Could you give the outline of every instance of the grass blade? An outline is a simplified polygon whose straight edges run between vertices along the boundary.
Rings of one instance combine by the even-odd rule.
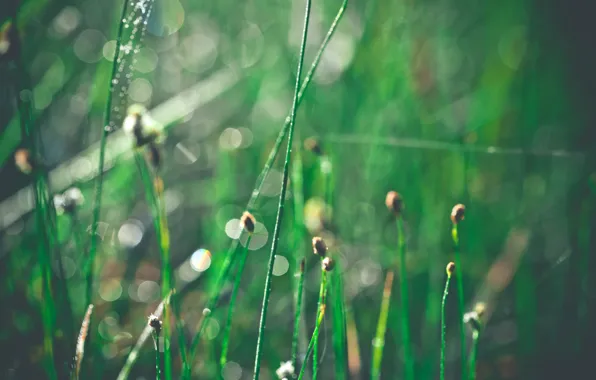
[[[260,372],[261,355],[263,344],[269,299],[271,291],[271,284],[273,268],[278,246],[283,215],[289,174],[289,167],[292,148],[294,128],[298,103],[298,95],[299,91],[307,37],[310,17],[311,4],[311,0],[306,0],[306,5],[301,45],[297,70],[294,96],[289,125],[287,147],[282,177],[281,189],[275,226],[274,229],[266,279],[257,342],[253,379],[258,380]]]
[[[403,220],[401,215],[397,216],[398,236],[398,245],[400,265],[400,271],[399,275],[401,295],[401,302],[402,342],[404,350],[405,362],[405,380],[414,380],[414,359],[412,353],[411,338],[410,340],[409,305],[406,260],[405,261],[406,250],[405,235],[403,225]]]
[[[78,380],[81,368],[82,361],[84,356],[84,351],[86,339],[88,332],[91,317],[94,305],[90,304],[87,309],[82,323],[77,341],[75,357],[74,358],[74,367],[71,373],[71,378]]]
[[[446,339],[446,331],[445,310],[448,293],[450,282],[454,269],[454,263],[449,263],[446,270],[447,276],[441,306],[441,348],[440,359],[440,380],[445,380],[445,361]]]
[[[456,282],[457,286],[458,306],[459,312],[458,316],[460,332],[461,367],[462,379],[467,379],[466,369],[467,371],[466,352],[466,342],[464,321],[463,321],[465,305],[463,283],[463,274],[461,264],[461,256],[459,240],[458,224],[463,218],[463,214],[466,208],[462,205],[456,205],[453,209],[451,214],[452,224],[452,240],[454,245],[455,267]]]
[[[394,276],[393,271],[389,271],[386,276],[381,306],[376,334],[373,344],[373,354],[371,375],[371,379],[376,380],[380,378],[382,359],[383,351],[384,347],[387,322],[389,311],[393,280]]]

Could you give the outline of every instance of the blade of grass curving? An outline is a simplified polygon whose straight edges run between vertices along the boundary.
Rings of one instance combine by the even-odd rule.
[[[458,304],[458,316],[460,332],[461,368],[463,380],[467,378],[466,371],[467,363],[466,358],[465,331],[465,327],[463,319],[465,306],[464,301],[463,281],[461,263],[461,259],[459,242],[458,227],[458,223],[453,223],[452,230],[452,238],[454,246],[455,260],[455,272],[457,288]]]
[[[390,304],[390,300],[392,291],[392,287],[394,275],[393,271],[389,271],[386,276],[380,312],[375,338],[373,342],[373,354],[371,374],[371,379],[376,380],[380,378],[383,352],[385,341],[385,337]]]
[[[266,178],[279,152],[282,143],[289,129],[291,117],[289,115],[286,119],[284,124],[280,132],[261,172],[257,178],[254,190],[252,192],[246,208],[249,212],[253,211],[260,194]],[[307,89],[310,84],[318,66],[323,53],[334,34],[338,24],[342,18],[349,0],[344,0],[314,59],[308,72],[305,77],[299,92],[297,106],[299,106]],[[215,307],[222,289],[225,284],[232,264],[235,258],[235,254],[238,244],[238,240],[234,240],[230,246],[226,254],[226,258],[218,276],[212,295],[207,304],[206,310],[213,310]],[[190,365],[193,361],[196,350],[208,319],[204,315],[199,322],[199,327],[189,348],[189,354],[188,361]]]
[[[273,268],[279,242],[280,233],[283,216],[289,173],[289,168],[294,132],[294,128],[298,103],[298,95],[299,91],[307,37],[310,17],[311,4],[312,0],[306,0],[306,4],[303,31],[297,70],[294,96],[289,125],[287,147],[282,177],[281,189],[275,226],[272,241],[265,284],[264,294],[258,333],[253,380],[257,380],[260,374],[261,356],[270,295],[271,291],[271,284]]]
[[[236,273],[235,280],[228,309],[227,317],[226,322],[224,329],[222,341],[222,351],[220,361],[221,368],[225,368],[224,367],[226,363],[229,340],[234,309],[236,299],[244,267],[248,253],[248,248],[253,234],[249,234],[245,245],[240,257],[238,264],[238,268]]]
[[[403,219],[401,215],[397,216],[398,238],[398,244],[400,267],[400,271],[399,275],[401,295],[401,310],[402,334],[402,341],[404,352],[405,368],[405,374],[404,378],[407,380],[414,380],[414,359],[412,353],[412,349],[409,328],[409,309],[407,273],[406,262],[405,258],[406,254],[406,245],[403,224]]]
[[[147,324],[138,339],[135,345],[128,356],[126,361],[119,374],[116,380],[123,380],[127,379],[133,366],[137,359],[140,351],[144,344],[151,334],[153,328]],[[154,312],[153,315],[158,318],[162,315],[165,305],[168,303],[172,293],[169,293],[160,303]]]
[[[317,310],[317,317],[315,327],[310,341],[299,373],[298,380],[302,379],[304,375],[308,362],[308,360],[318,338],[321,326],[324,318],[326,307],[326,297],[327,291],[326,280],[327,272],[322,269],[321,280],[320,294],[318,302],[319,306]],[[315,362],[317,358],[313,358],[313,362]]]
[[[84,356],[84,352],[85,344],[89,328],[91,316],[94,307],[91,303],[88,307],[81,325],[79,335],[77,340],[76,351],[75,355],[73,359],[73,368],[71,372],[71,379],[79,380],[79,378],[82,361]]]
[[[441,333],[440,372],[440,380],[445,380],[445,362],[446,340],[446,325],[445,314],[446,302],[448,294],[449,286],[453,271],[453,267],[450,263],[447,267],[447,277],[443,294],[441,306]]]
[[[95,256],[98,248],[97,231],[100,215],[103,185],[103,178],[107,137],[112,128],[110,124],[111,118],[112,101],[114,86],[114,81],[119,63],[118,58],[120,50],[124,28],[126,12],[129,1],[124,0],[116,38],[116,44],[111,73],[109,87],[104,115],[103,129],[101,135],[99,156],[98,173],[95,189],[91,227],[90,247],[88,257],[87,266],[85,269],[86,283],[85,304],[91,304],[94,278],[94,268]]]

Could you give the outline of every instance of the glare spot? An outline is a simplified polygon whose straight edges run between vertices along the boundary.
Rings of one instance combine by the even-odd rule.
[[[59,13],[53,21],[52,27],[54,34],[60,38],[64,37],[71,33],[80,23],[81,15],[79,11],[75,7],[67,6]]]
[[[289,268],[289,263],[287,259],[283,256],[277,255],[275,257],[274,263],[273,270],[272,274],[275,276],[281,276],[287,273],[287,272]]]
[[[202,272],[208,269],[211,264],[211,254],[208,250],[201,248],[193,253],[190,259],[190,264],[194,270],[198,272]]]
[[[240,66],[243,68],[248,68],[256,64],[263,55],[264,38],[258,25],[250,23],[240,33],[238,39],[240,42]]]
[[[264,224],[256,221],[254,233],[252,235],[249,246],[249,250],[257,250],[263,247],[267,243],[268,237],[268,232]],[[240,242],[242,246],[246,246],[248,239],[248,234],[240,235]],[[238,228],[240,228],[239,223],[240,223],[238,219]]]
[[[198,33],[186,37],[182,43],[180,49],[180,64],[187,70],[196,73],[202,72],[212,67],[215,62],[217,55],[217,44],[213,37],[207,34]]]
[[[122,294],[123,290],[119,280],[115,279],[111,279],[102,282],[99,288],[98,292],[101,298],[107,302],[112,302],[118,299]]]
[[[194,269],[190,262],[190,260],[186,260],[177,270],[177,274],[180,279],[184,282],[189,282],[194,280],[199,276],[199,272]]]
[[[144,230],[142,226],[142,223],[136,220],[129,220],[123,224],[120,228],[118,232],[118,239],[121,245],[128,248],[133,248],[138,245],[141,241],[143,237]]]
[[[105,37],[99,30],[87,29],[78,36],[73,45],[75,55],[82,61],[88,63],[94,63],[100,60],[102,56],[102,51],[106,41]]]
[[[240,147],[242,143],[242,136],[241,132],[237,129],[233,128],[226,128],[221,134],[219,139],[220,147],[225,150],[231,150],[236,149]]]
[[[140,301],[138,295],[138,285],[134,284],[130,284],[128,288],[128,297],[134,301],[138,302]]]
[[[182,200],[182,195],[179,191],[169,189],[165,191],[164,195],[164,199],[166,211],[168,213],[170,213],[177,209],[181,204],[183,199]]]
[[[135,102],[142,103],[148,102],[151,98],[153,89],[151,83],[147,79],[141,78],[136,78],[131,82],[129,90],[129,96],[131,100]]]
[[[136,70],[142,73],[149,73],[155,70],[157,66],[158,62],[158,57],[156,53],[153,49],[144,47],[146,48],[141,48],[139,52],[136,56],[137,61],[134,66]]]
[[[111,62],[113,61],[115,54],[117,41],[115,40],[110,40],[105,43],[102,50],[103,55],[105,59]]]
[[[185,145],[181,143],[177,143],[175,147],[177,148],[174,152],[174,159],[178,162],[184,164],[191,164],[195,163],[198,159],[198,152],[196,154],[192,151],[198,151],[200,147],[196,146],[197,147],[193,146],[193,149],[190,149]]]
[[[232,239],[238,239],[240,236],[242,232],[242,228],[240,224],[240,219],[235,218],[230,220],[226,223],[225,230],[225,232],[228,237]]]
[[[362,286],[372,286],[380,282],[382,273],[380,266],[376,263],[370,260],[361,260],[355,264],[355,267],[360,269],[357,271],[359,274],[359,280]]]
[[[207,324],[206,322],[205,335],[208,340],[212,340],[216,338],[220,330],[220,325],[218,321],[214,318],[209,318]]]
[[[150,17],[147,27],[147,31],[152,34],[158,36],[168,36],[177,32],[183,25],[185,18],[185,12],[181,3],[177,0],[169,0],[167,3],[167,11],[162,13],[162,17]]]
[[[156,301],[159,297],[159,293],[160,291],[159,286],[156,282],[147,280],[141,283],[138,288],[138,295],[139,301],[144,302],[149,302]]]
[[[238,363],[230,361],[226,363],[224,367],[222,369],[221,373],[224,380],[238,380],[241,378],[242,374],[242,369],[240,365]]]

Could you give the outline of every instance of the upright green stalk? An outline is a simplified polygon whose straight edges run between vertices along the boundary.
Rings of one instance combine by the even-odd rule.
[[[333,299],[331,304],[332,310],[332,321],[333,341],[335,360],[335,379],[340,380],[347,379],[347,333],[346,312],[344,298],[342,274],[339,269],[331,274],[331,282]]]
[[[479,332],[478,330],[474,330],[472,335],[473,341],[472,339],[472,344],[470,356],[469,369],[469,379],[471,380],[475,380],[476,378],[476,365],[477,349],[479,336]]]
[[[448,293],[450,282],[453,272],[453,263],[449,263],[447,267],[447,277],[443,294],[441,306],[441,342],[440,365],[440,380],[444,380],[445,376],[445,361],[446,339],[446,329],[445,310]]]
[[[405,362],[405,380],[414,380],[414,359],[412,353],[412,349],[409,328],[409,304],[406,259],[405,261],[406,250],[405,237],[403,225],[403,220],[401,215],[397,216],[398,238],[398,243],[400,267],[400,273],[399,277],[400,281],[401,299],[402,344],[403,343]]]
[[[301,380],[304,375],[311,352],[312,352],[319,335],[320,327],[324,318],[326,307],[325,305],[326,301],[327,288],[326,285],[326,278],[327,274],[325,270],[323,270],[321,276],[321,283],[319,300],[318,301],[319,307],[317,310],[317,317],[314,331],[308,346],[306,354],[297,380]],[[313,358],[313,363],[317,361],[317,357]]]
[[[324,307],[325,302],[326,298],[327,286],[327,272],[323,269],[321,272],[321,283],[318,302],[317,307],[318,314],[317,315],[317,320]],[[312,379],[316,380],[318,376],[318,360],[319,362],[318,353],[318,334],[315,338],[313,335],[314,342],[313,349],[313,370]]]
[[[301,310],[302,306],[303,290],[305,267],[305,259],[303,258],[300,263],[299,272],[299,276],[297,284],[297,290],[295,300],[295,307],[294,326],[292,343],[292,347],[291,360],[294,368],[298,367],[297,366],[298,348],[299,339]]]
[[[159,336],[156,330],[152,330],[151,335],[153,339],[154,345],[155,356],[156,376],[156,380],[162,380],[161,363],[160,353],[159,346]]]
[[[235,303],[244,267],[248,253],[248,249],[253,234],[249,234],[245,245],[240,257],[236,274],[234,284],[228,309],[227,317],[226,322],[224,329],[222,341],[222,351],[220,359],[221,368],[224,368],[227,358],[227,354],[233,314],[234,310]]]
[[[393,277],[394,277],[393,271],[389,271],[386,276],[383,295],[377,329],[373,345],[373,354],[371,374],[371,380],[376,380],[380,378],[382,360],[388,316],[389,312],[390,301],[392,290]]]
[[[120,17],[115,50],[107,97],[106,106],[104,112],[104,118],[102,134],[101,134],[97,180],[96,184],[91,227],[91,238],[87,266],[84,270],[86,277],[86,283],[85,304],[92,304],[92,294],[94,278],[94,263],[98,245],[97,238],[97,230],[100,216],[102,196],[106,145],[107,141],[107,136],[112,129],[112,125],[110,125],[114,80],[117,72],[118,64],[118,59],[125,22],[124,22],[129,1],[124,0]]]
[[[466,349],[465,328],[463,320],[465,306],[464,301],[463,280],[461,262],[461,255],[459,246],[458,225],[457,223],[453,223],[452,230],[452,237],[454,245],[455,257],[455,271],[457,287],[458,303],[459,312],[458,316],[460,332],[460,349],[462,378],[466,379],[466,369],[467,365],[466,360]]]
[[[283,170],[283,174],[277,216],[272,241],[272,245],[269,260],[264,292],[264,295],[259,326],[253,380],[259,379],[261,360],[261,355],[263,343],[269,299],[271,291],[271,283],[273,267],[278,246],[285,201],[289,171],[289,167],[292,148],[295,121],[298,104],[298,95],[299,91],[306,44],[306,40],[310,16],[311,0],[306,0],[306,6],[302,39],[296,77],[294,96],[288,132],[288,140],[285,160]]]

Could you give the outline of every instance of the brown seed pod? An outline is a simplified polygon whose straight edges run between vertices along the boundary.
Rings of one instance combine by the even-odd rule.
[[[478,332],[481,328],[481,324],[480,317],[476,311],[470,311],[472,312],[465,313],[463,319],[464,323],[469,325],[472,329],[473,331]]]
[[[242,226],[247,232],[251,234],[254,232],[256,221],[253,215],[247,211],[245,211],[242,216],[240,221]]]
[[[400,215],[403,210],[404,207],[403,200],[400,194],[395,191],[389,191],[386,196],[385,202],[386,206],[389,210],[391,212],[395,215]]]
[[[14,155],[15,163],[18,169],[22,172],[26,174],[31,174],[35,168],[35,164],[32,158],[29,150],[22,148],[16,151]]]
[[[321,257],[325,257],[327,251],[327,247],[324,241],[321,237],[314,237],[312,240],[312,246],[314,254],[319,256]]]
[[[305,258],[304,258],[302,260],[301,258],[300,264],[300,268],[299,266],[300,273],[304,273],[305,269]]]
[[[318,156],[322,156],[324,154],[321,146],[319,142],[316,138],[312,137],[308,138],[304,141],[304,146],[306,150],[310,151],[316,155]]]
[[[334,269],[335,265],[335,264],[334,260],[329,257],[325,257],[322,261],[322,269],[328,272]]]
[[[458,204],[453,207],[453,208],[450,216],[451,220],[454,224],[456,224],[463,220],[465,215],[465,206],[462,204]]]
[[[152,314],[151,314],[148,319],[148,325],[153,329],[157,336],[158,335],[159,335],[161,331],[162,325],[162,321],[156,316]]]
[[[446,267],[446,272],[449,277],[451,277],[453,274],[455,270],[455,263],[451,262],[449,262]]]

